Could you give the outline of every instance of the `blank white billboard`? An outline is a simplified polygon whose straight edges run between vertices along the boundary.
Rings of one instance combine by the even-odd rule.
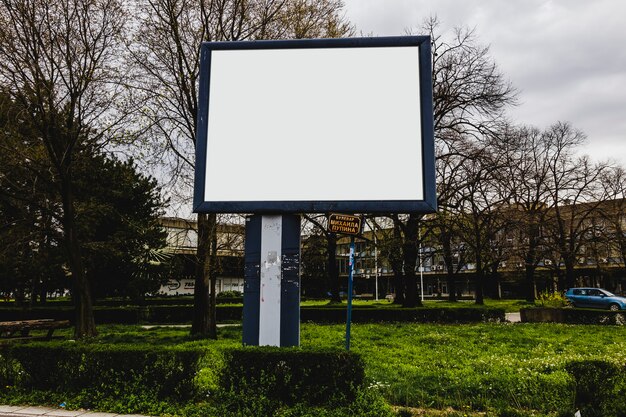
[[[200,115],[198,124],[199,138],[204,143],[199,147],[197,169],[203,170],[201,183],[196,182],[196,211],[261,212],[327,211],[331,209],[351,209],[374,212],[376,202],[386,202],[386,209],[395,202],[423,202],[428,181],[424,177],[433,167],[425,167],[433,158],[424,158],[424,152],[432,152],[431,146],[424,147],[423,135],[424,131],[423,86],[431,87],[420,73],[420,45],[371,46],[359,47],[320,43],[292,42],[286,47],[280,42],[267,42],[267,48],[240,49],[252,43],[240,42],[230,50],[225,42],[209,51],[204,70],[208,79],[201,85],[200,96],[207,93],[205,115]],[[432,101],[426,101],[430,124],[427,131],[432,132]]]

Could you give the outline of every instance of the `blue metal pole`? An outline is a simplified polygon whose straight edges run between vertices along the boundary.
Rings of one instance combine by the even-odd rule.
[[[350,245],[349,266],[348,291],[347,317],[346,326],[346,350],[350,351],[350,331],[352,311],[352,303],[353,281],[354,260],[355,244],[355,238],[351,237]]]

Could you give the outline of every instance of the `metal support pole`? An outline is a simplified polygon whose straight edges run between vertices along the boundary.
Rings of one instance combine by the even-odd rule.
[[[354,260],[355,246],[355,239],[352,235],[350,243],[349,266],[348,291],[347,315],[346,328],[346,337],[345,342],[346,350],[350,351],[350,333],[352,310],[352,303],[353,281]]]
[[[422,304],[424,301],[424,290],[423,273],[424,269],[423,264],[423,249],[421,235],[421,230],[419,230],[419,240],[420,242],[419,246],[420,274],[420,282],[421,298]]]

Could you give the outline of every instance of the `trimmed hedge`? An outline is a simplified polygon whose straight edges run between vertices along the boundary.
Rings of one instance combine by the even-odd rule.
[[[467,308],[383,308],[367,309],[355,308],[352,312],[352,323],[399,322],[446,323],[505,322],[505,309],[491,308]],[[301,320],[319,323],[343,323],[346,319],[346,308],[301,308]]]
[[[626,313],[617,311],[579,309],[565,308],[528,308],[526,309],[521,309],[520,312],[522,322],[538,323],[539,322],[547,322],[571,324],[611,325],[626,325]]]
[[[573,378],[575,382],[575,407],[581,411],[581,415],[587,417],[621,417],[626,416],[626,400],[624,396],[626,388],[626,370],[623,366],[619,366],[612,362],[601,360],[580,360],[566,364],[566,370]]]
[[[371,306],[360,306],[353,309],[352,319],[354,323],[399,322],[454,323],[505,322],[505,309],[493,308],[416,308],[412,309],[396,308],[378,308]],[[193,315],[193,306],[148,306],[142,307],[94,308],[95,323],[102,324],[172,323],[191,323]],[[49,318],[59,320],[74,320],[74,312],[73,308],[34,308],[29,310],[17,309],[0,309],[0,321],[7,321]],[[346,319],[346,307],[301,307],[301,320],[319,323],[344,323]],[[242,321],[242,306],[217,306],[216,312],[218,321]]]
[[[150,323],[191,323],[193,315],[193,306],[149,306],[145,307],[94,307],[94,316],[97,324],[127,324]],[[25,320],[46,318],[58,320],[69,320],[73,322],[75,318],[74,309],[69,307],[37,307],[30,309],[22,309],[16,308],[0,309],[0,321],[6,321]],[[217,306],[217,321],[242,321],[242,306]]]
[[[354,400],[358,391],[364,385],[364,363],[361,357],[354,353],[341,350],[306,350],[295,348],[248,347],[226,351],[225,367],[221,377],[220,384],[225,393],[230,393],[241,399],[250,398],[265,398],[277,404],[291,405],[304,403],[310,405],[347,404]]]
[[[155,306],[147,308],[147,315],[144,319],[144,321],[152,323],[191,323],[193,316],[193,306]],[[216,309],[217,321],[241,321],[243,308],[240,306],[220,306],[218,305]]]
[[[87,344],[71,342],[53,343],[35,343],[3,345],[0,351],[0,382],[5,386],[62,393],[84,393],[91,398],[114,397],[122,395],[147,397],[155,400],[168,399],[181,402],[195,396],[194,379],[199,367],[198,363],[204,351],[198,348],[176,348],[147,345],[127,345]]]

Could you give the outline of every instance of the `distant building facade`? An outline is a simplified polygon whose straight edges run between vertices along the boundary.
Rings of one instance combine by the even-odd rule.
[[[536,295],[543,291],[552,291],[563,278],[566,268],[558,239],[571,244],[574,251],[570,255],[573,261],[574,286],[601,287],[618,294],[626,294],[626,199],[609,200],[565,205],[558,208],[547,208],[543,222],[536,228],[539,244],[535,261],[534,282]],[[524,296],[526,289],[524,285],[525,260],[522,255],[527,247],[529,233],[523,221],[514,219],[522,210],[508,206],[504,215],[512,219],[511,225],[498,233],[493,241],[493,245],[497,246],[498,258],[486,283],[485,294],[490,297],[519,298]],[[364,239],[356,239],[354,279],[356,294],[375,295],[376,281],[378,281],[378,298],[395,293],[394,272],[386,259],[381,254],[380,243],[393,234],[388,229],[378,231],[376,240],[372,231],[365,232]],[[447,270],[444,260],[442,249],[433,239],[426,239],[418,249],[418,258],[415,270],[418,277],[418,287],[422,281],[426,298],[449,296]],[[474,297],[476,267],[468,244],[457,238],[452,245],[454,280],[458,297]],[[349,250],[349,238],[341,238],[337,246],[338,269],[343,288],[347,282]],[[565,232],[560,235],[555,231],[559,223]],[[428,230],[428,216],[423,221],[423,228]]]
[[[169,217],[160,218],[160,223],[167,233],[167,244],[166,251],[173,256],[173,262],[178,264],[176,276],[172,276],[164,286],[163,284],[157,293],[161,295],[193,295],[195,282],[196,252],[198,240],[197,223],[191,220]],[[216,280],[216,292],[231,291],[243,292],[243,280],[244,226],[237,224],[217,224],[217,244],[218,270]]]

